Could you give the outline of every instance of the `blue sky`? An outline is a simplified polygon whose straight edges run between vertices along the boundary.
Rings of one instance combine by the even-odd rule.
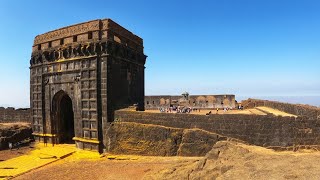
[[[0,60],[1,64],[0,79],[0,105],[23,107],[29,107],[29,62],[34,36],[61,27],[90,20],[104,18],[110,18],[144,39],[145,53],[148,57],[146,67],[146,95],[177,94],[187,91],[191,94],[220,94],[231,93],[240,96],[320,96],[320,1],[316,0],[228,0],[176,1],[170,0],[150,1],[119,1],[107,0],[103,1],[61,0],[50,1],[46,0],[21,1],[15,0],[1,0],[0,5],[0,16],[1,20],[0,37]]]

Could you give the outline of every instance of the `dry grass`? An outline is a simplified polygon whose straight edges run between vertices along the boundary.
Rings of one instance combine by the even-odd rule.
[[[235,179],[233,180],[261,179],[320,179],[320,166],[317,162],[320,157],[320,152],[288,152],[290,151],[282,152],[278,152],[260,147],[254,146],[250,146],[238,143],[224,142],[219,142],[206,157],[197,162],[189,163],[191,162],[177,164],[165,169],[155,172],[149,173],[146,179]]]
[[[271,113],[277,116],[290,116],[297,117],[296,115],[290,114],[276,109],[268,107],[262,106],[258,106],[260,107],[256,107],[256,109],[261,110],[266,112]]]

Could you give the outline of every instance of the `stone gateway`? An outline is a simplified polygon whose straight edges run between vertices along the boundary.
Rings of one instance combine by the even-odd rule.
[[[144,109],[144,73],[146,58],[143,51],[143,40],[110,19],[99,19],[66,27],[52,31],[36,36],[34,41],[30,63],[30,100],[33,129],[33,134],[37,140],[55,144],[62,143],[75,142],[78,148],[85,149],[96,150],[102,152],[108,142],[106,136],[106,132],[110,123],[114,118],[114,110],[121,109],[136,104],[139,111]]]

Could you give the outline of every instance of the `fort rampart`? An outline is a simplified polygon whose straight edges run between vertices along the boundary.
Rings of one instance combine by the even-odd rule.
[[[305,149],[311,148],[320,149],[320,119],[307,117],[308,116],[290,117],[285,117],[269,115],[243,115],[239,114],[235,115],[230,114],[220,115],[213,114],[208,116],[195,115],[189,114],[152,113],[128,111],[120,111],[115,112],[115,121],[119,123],[124,122],[132,122],[136,123],[158,125],[166,127],[176,128],[191,129],[195,128],[204,130],[212,133],[216,133],[222,136],[232,138],[246,142],[246,143],[265,147],[280,150],[295,150],[300,148]]]
[[[235,96],[236,95],[227,94],[223,95],[191,95],[187,97],[179,96],[162,95],[156,96],[145,96],[144,100],[145,108],[146,109],[156,109],[168,107],[175,105],[176,106],[185,106],[202,109],[224,108],[225,107],[234,108],[236,107]]]
[[[32,131],[31,126],[30,124],[22,123],[2,123],[4,124],[0,124],[0,151],[9,147],[9,142],[14,144],[19,142],[20,143],[24,142],[23,141],[27,142],[28,139],[29,143],[32,139]]]
[[[259,106],[265,106],[283,111],[288,113],[293,114],[300,116],[307,116],[311,118],[319,118],[320,114],[320,108],[318,108],[314,106],[299,104],[292,104],[274,101],[263,100],[255,99],[249,99],[244,101],[243,100],[242,105],[246,108],[251,108]]]
[[[8,107],[9,108],[0,107],[0,123],[6,123],[23,122],[30,123],[31,120],[30,115],[30,110],[29,108],[19,109],[12,108]]]

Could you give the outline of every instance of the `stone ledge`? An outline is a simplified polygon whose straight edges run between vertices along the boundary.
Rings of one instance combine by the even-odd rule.
[[[35,136],[48,137],[55,137],[58,135],[54,134],[45,134],[37,133],[33,133],[31,134]]]
[[[73,137],[72,140],[77,141],[91,143],[98,144],[101,142],[97,140],[92,140],[78,137]]]

